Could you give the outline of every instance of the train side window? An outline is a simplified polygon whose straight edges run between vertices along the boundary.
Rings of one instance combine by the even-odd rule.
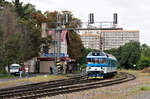
[[[106,63],[106,59],[104,58],[101,59],[101,64],[105,64]]]
[[[111,66],[111,60],[108,60],[108,65]]]
[[[88,58],[87,61],[88,64],[91,64],[91,58]]]

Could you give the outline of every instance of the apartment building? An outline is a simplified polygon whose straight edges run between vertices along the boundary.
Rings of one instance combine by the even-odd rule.
[[[134,41],[139,41],[139,31],[137,30],[126,30],[120,29],[118,30],[96,30],[84,31],[82,32],[84,33],[80,34],[82,42],[85,48],[89,48],[101,50],[107,50],[113,48],[117,48],[124,44],[129,42],[133,40]]]
[[[139,43],[139,31],[137,30],[101,30],[101,40],[102,38],[101,42],[102,40],[101,45],[102,43],[101,47],[102,45],[102,50],[107,50],[112,48],[116,48],[120,47],[120,46],[125,44],[126,43],[130,42],[131,41],[138,41]]]
[[[82,42],[85,48],[98,49],[99,51],[100,47],[100,31],[94,30],[89,30],[91,31],[85,30],[87,31],[83,31],[82,35],[81,33],[80,35]]]

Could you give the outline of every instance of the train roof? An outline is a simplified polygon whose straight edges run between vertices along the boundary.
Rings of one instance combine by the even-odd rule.
[[[105,53],[106,52],[97,51],[94,51],[90,52],[87,56],[87,58],[92,57],[107,57],[112,59],[117,60],[113,55]]]

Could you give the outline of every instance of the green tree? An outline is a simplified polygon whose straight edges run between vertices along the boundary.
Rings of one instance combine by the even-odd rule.
[[[0,37],[0,70],[4,70],[4,67],[10,64],[14,63],[18,63],[23,62],[37,56],[40,51],[41,39],[41,30],[40,26],[37,26],[35,21],[32,21],[30,17],[28,20],[18,18],[17,14],[15,12],[14,8],[11,6],[4,6],[4,9],[0,10],[0,23],[1,21],[0,30],[1,30]]]
[[[31,17],[31,21],[35,23],[36,23],[37,26],[41,27],[41,24],[47,22],[47,20],[45,16],[43,16],[45,15],[40,12],[42,11],[35,11],[37,12],[32,12]]]
[[[137,66],[137,61],[139,60],[141,53],[140,47],[140,43],[135,41],[130,41],[132,42],[126,43],[123,47],[122,45],[121,56],[120,65],[125,67],[127,69],[132,68],[135,63]]]
[[[49,28],[56,28],[57,22],[57,17],[58,11],[50,12],[46,11],[44,14],[45,17],[46,15],[46,21],[48,29]]]
[[[20,2],[20,0],[14,0],[16,1],[13,0],[12,2],[16,10],[16,11],[21,18],[23,17],[23,12],[24,14],[23,9],[23,2]]]
[[[93,50],[90,48],[84,48],[82,49],[81,50],[82,56],[77,60],[81,65],[84,64],[86,64],[86,57],[89,53],[90,52]]]
[[[141,56],[139,61],[138,62],[138,69],[143,69],[150,66],[150,47],[145,44],[144,43],[141,47]]]
[[[150,47],[145,44],[144,43],[141,47],[142,54],[141,52],[142,56],[144,56],[149,57],[150,59]]]
[[[20,33],[15,33],[17,34],[13,34],[10,36],[9,37],[8,39],[10,39],[6,42],[5,47],[5,52],[7,56],[6,60],[8,65],[14,63],[19,63],[19,62],[21,59],[21,57],[23,53],[21,52],[21,48],[23,41],[23,35]]]
[[[23,42],[21,48],[21,52],[23,53],[22,60],[23,61],[25,61],[37,56],[38,56],[39,52],[40,52],[41,40],[41,31],[40,27],[36,27],[35,24],[32,23],[27,21],[22,21],[20,25],[21,25],[21,31],[22,29],[21,33],[23,34],[23,38],[22,40]]]
[[[115,56],[117,59],[119,63],[119,67],[121,68],[132,69],[134,64],[137,65],[137,63],[140,58],[141,54],[141,50],[140,43],[135,41],[129,41],[131,42],[124,44],[126,45],[121,46],[117,49],[112,49],[104,52],[107,52]]]
[[[79,58],[83,56],[81,52],[81,49],[83,49],[83,46],[79,35],[73,31],[71,32],[70,30],[69,34],[70,40],[69,49],[68,47],[68,52],[70,57],[75,59],[78,60],[79,60]]]
[[[16,23],[18,22],[16,14],[14,9],[9,5],[5,5],[3,9],[1,10],[0,11],[0,23],[1,21],[0,30],[1,30],[0,37],[0,56],[1,58],[0,71],[3,71],[5,67],[5,66],[9,65],[10,55],[14,54],[16,52],[11,51],[13,50],[13,47],[12,48],[11,50],[10,46],[15,46],[15,45],[16,44],[12,43],[12,39],[15,37],[16,33],[18,33],[20,31],[18,27],[20,26]],[[15,58],[16,56],[18,54],[15,54]]]
[[[150,58],[145,56],[141,56],[140,60],[138,62],[138,66],[137,64],[138,68],[139,69],[143,69],[147,67],[150,67]]]

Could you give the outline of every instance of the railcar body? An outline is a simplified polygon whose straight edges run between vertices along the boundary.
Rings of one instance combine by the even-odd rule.
[[[88,78],[103,78],[109,75],[115,74],[117,71],[117,59],[113,56],[109,54],[104,53],[104,52],[97,51],[93,51],[89,53],[86,58],[87,58],[86,71],[88,75]]]

